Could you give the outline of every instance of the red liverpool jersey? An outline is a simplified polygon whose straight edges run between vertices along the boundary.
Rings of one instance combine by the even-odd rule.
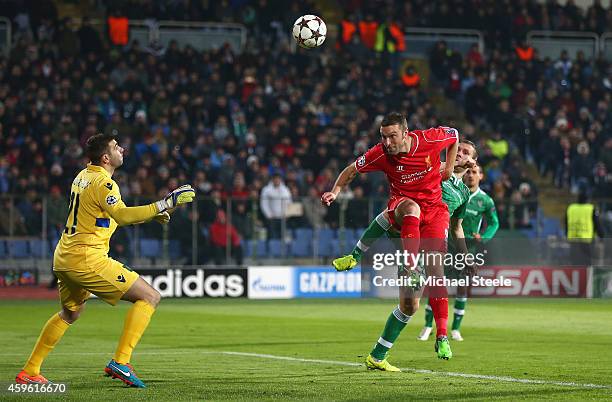
[[[444,149],[458,141],[458,132],[455,128],[443,127],[438,127],[425,130],[417,130],[409,132],[408,136],[412,139],[410,150],[406,153],[400,153],[396,155],[389,155],[385,153],[384,146],[380,143],[370,149],[356,160],[355,167],[361,173],[380,171],[384,172],[390,184],[390,190],[391,196],[409,197],[421,204],[433,204],[441,201],[440,152]]]

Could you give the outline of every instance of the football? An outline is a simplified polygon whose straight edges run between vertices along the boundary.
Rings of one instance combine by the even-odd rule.
[[[310,49],[321,46],[325,40],[327,31],[325,22],[320,17],[313,15],[305,15],[298,18],[295,22],[293,27],[292,34],[298,45],[304,48]]]

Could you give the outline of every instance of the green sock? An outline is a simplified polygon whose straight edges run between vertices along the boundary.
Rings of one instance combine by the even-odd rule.
[[[378,239],[384,235],[387,230],[392,226],[385,218],[383,213],[381,213],[372,221],[362,235],[357,244],[354,248],[351,253],[357,262],[361,262],[363,253]]]
[[[461,325],[462,320],[464,316],[466,304],[467,304],[467,297],[461,298],[455,298],[454,309],[454,316],[452,326],[452,330],[459,330]]]
[[[433,327],[433,323],[434,317],[433,312],[429,303],[428,301],[428,303],[425,310],[425,326],[430,328]]]
[[[382,334],[375,346],[371,352],[371,356],[379,360],[385,359],[387,353],[404,328],[410,320],[412,316],[409,316],[401,312],[398,305],[393,311],[388,318]]]
[[[360,247],[361,240],[354,248],[351,253],[357,262],[360,263],[362,258],[363,253],[368,249],[364,250],[363,251]]]

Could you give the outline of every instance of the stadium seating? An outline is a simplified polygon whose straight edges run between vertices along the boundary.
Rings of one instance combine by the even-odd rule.
[[[169,248],[168,253],[170,258],[173,259],[181,258],[182,257],[180,241],[173,239],[172,238],[169,242]]]
[[[157,258],[161,257],[161,241],[156,239],[141,238],[140,241],[140,249],[139,247],[141,257],[150,258]]]
[[[334,251],[337,247],[337,243],[336,232],[332,229],[323,228],[325,229],[319,229],[315,234],[317,241],[317,252],[318,256],[325,257],[330,257],[335,255]]]
[[[564,232],[561,224],[558,219],[551,218],[547,217],[542,214],[540,232],[539,236],[542,238],[546,238],[552,236],[560,238],[564,236]]]
[[[272,239],[268,241],[268,248],[269,256],[273,258],[278,258],[284,256],[286,253],[286,249],[282,240],[278,239]]]
[[[6,243],[4,240],[0,240],[0,258],[5,258],[8,256],[8,252],[7,248]]]
[[[350,253],[354,246],[359,235],[355,230],[350,228],[347,228],[343,230],[339,230],[337,235],[338,239],[337,241],[339,249],[343,255]]]
[[[306,257],[312,255],[312,248],[313,230],[309,228],[299,228],[294,230],[292,243],[291,241],[290,246],[290,255],[296,257]]]
[[[265,240],[248,240],[247,242],[246,253],[245,253],[247,257],[252,257],[263,258],[267,257],[267,245]]]
[[[48,258],[52,256],[52,251],[47,240],[35,239],[29,241],[30,253],[32,257],[41,258]]]
[[[30,257],[29,245],[27,240],[8,240],[8,246],[9,256],[13,258],[26,258]]]

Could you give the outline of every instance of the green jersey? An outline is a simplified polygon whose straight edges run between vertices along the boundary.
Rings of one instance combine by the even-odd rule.
[[[453,175],[447,180],[442,182],[442,201],[447,204],[449,212],[449,217],[454,218],[462,219],[465,217],[467,204],[471,194],[469,189],[463,182],[461,179]]]
[[[484,242],[491,239],[499,228],[499,222],[494,202],[491,197],[479,188],[475,192],[470,195],[465,214],[462,224],[466,238],[473,238],[475,233],[480,233]],[[483,217],[488,225],[482,234],[481,232]]]

